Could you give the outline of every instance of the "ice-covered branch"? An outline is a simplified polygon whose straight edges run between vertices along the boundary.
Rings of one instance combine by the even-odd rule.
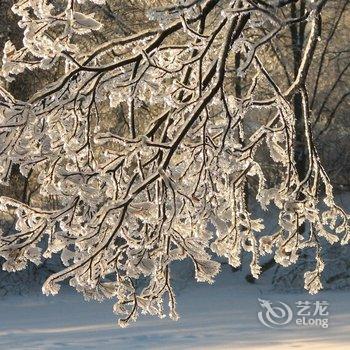
[[[140,311],[164,317],[164,300],[169,300],[169,315],[177,320],[175,295],[171,285],[171,262],[191,258],[197,280],[212,283],[221,266],[212,258],[211,251],[227,258],[232,267],[240,266],[243,252],[251,254],[251,273],[257,278],[260,272],[259,255],[274,253],[276,261],[284,266],[295,263],[302,249],[316,248],[316,270],[305,273],[305,287],[314,293],[322,286],[319,277],[323,269],[320,238],[332,244],[339,240],[344,244],[349,240],[348,216],[334,201],[331,184],[317,154],[309,126],[310,108],[305,84],[318,37],[319,16],[325,2],[313,2],[305,18],[287,20],[280,9],[292,1],[279,1],[276,6],[260,1],[229,1],[209,0],[182,2],[161,12],[162,16],[152,16],[161,24],[124,38],[114,38],[91,50],[80,52],[75,36],[99,30],[102,25],[92,14],[83,14],[69,0],[62,11],[44,1],[19,1],[13,10],[22,17],[21,23],[25,30],[23,48],[16,50],[11,43],[6,44],[2,72],[5,77],[12,78],[27,69],[49,67],[64,60],[66,68],[60,79],[35,94],[27,101],[17,101],[4,90],[0,90],[0,180],[7,182],[14,164],[18,164],[24,177],[33,171],[40,186],[40,201],[30,206],[6,197],[0,199],[1,211],[14,211],[17,217],[16,233],[2,232],[0,239],[0,253],[7,261],[2,268],[13,271],[25,268],[28,261],[39,263],[42,255],[47,258],[59,253],[65,268],[49,277],[43,288],[45,294],[57,294],[59,283],[66,279],[88,298],[116,298],[115,312],[126,316],[120,320],[121,327],[136,319]],[[297,76],[286,89],[281,87],[268,63],[269,45],[296,20],[308,22],[309,37]],[[264,226],[262,218],[254,218],[247,202],[246,182],[257,178],[256,200],[265,210],[272,201],[278,208],[278,230],[270,235],[263,234]],[[305,177],[298,173],[295,157],[296,135],[300,128],[305,136],[308,169]],[[302,96],[303,126],[297,129],[291,99],[299,90]],[[278,177],[272,178],[261,161],[263,155],[279,169]],[[245,84],[240,97],[235,94],[233,81],[239,76]],[[58,208],[48,209],[47,198],[54,194],[59,200]],[[238,52],[242,58],[240,66],[236,68],[235,57]],[[215,231],[208,230],[208,222],[215,226]],[[143,285],[137,288],[137,281],[142,280]]]

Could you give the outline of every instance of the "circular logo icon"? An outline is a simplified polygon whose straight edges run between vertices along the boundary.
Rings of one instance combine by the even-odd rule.
[[[275,328],[286,325],[290,323],[293,317],[293,313],[290,307],[286,304],[280,301],[275,302],[271,302],[271,301],[258,298],[262,311],[258,311],[258,317],[260,322],[267,327],[271,328]]]

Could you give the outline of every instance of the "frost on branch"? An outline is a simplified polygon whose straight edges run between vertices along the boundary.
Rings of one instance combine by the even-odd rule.
[[[177,319],[175,294],[172,285],[171,265],[175,260],[191,259],[197,281],[212,283],[221,268],[211,255],[225,256],[233,267],[239,267],[243,253],[249,254],[252,275],[258,279],[260,255],[273,254],[276,261],[284,267],[296,263],[303,249],[315,249],[316,270],[305,272],[305,288],[314,293],[322,287],[321,278],[323,267],[320,242],[348,244],[349,238],[348,216],[334,201],[331,183],[319,159],[310,128],[310,113],[306,80],[317,40],[323,2],[314,2],[306,17],[309,35],[297,76],[287,89],[280,87],[268,58],[270,40],[278,40],[277,33],[286,30],[290,23],[280,9],[250,1],[207,1],[183,2],[177,7],[155,10],[154,13],[168,14],[169,18],[152,28],[128,37],[114,38],[97,47],[93,46],[81,51],[73,38],[102,28],[99,20],[68,1],[64,11],[45,1],[18,1],[12,10],[23,19],[19,22],[25,31],[22,49],[16,49],[10,42],[6,45],[1,74],[9,80],[25,69],[44,68],[65,62],[66,71],[62,77],[26,101],[17,101],[4,89],[0,89],[0,180],[8,184],[13,165],[18,164],[23,175],[33,172],[40,187],[40,200],[30,206],[6,197],[0,199],[1,211],[14,213],[17,218],[16,233],[1,232],[0,255],[7,259],[2,268],[12,272],[25,268],[29,261],[38,264],[41,259],[59,255],[65,267],[48,278],[43,287],[44,294],[57,294],[62,281],[66,280],[87,299],[116,299],[114,311],[121,316],[120,326],[126,326],[142,313]],[[251,211],[247,202],[246,186],[247,180],[255,180],[254,197],[264,210],[270,210],[273,205],[278,208],[278,231],[266,236],[263,220]],[[305,175],[298,172],[295,156],[297,132],[303,132],[307,157]],[[291,102],[295,93],[301,93],[304,120],[297,122]],[[235,95],[232,83],[239,73],[245,85],[241,97]],[[52,194],[59,199],[59,206],[53,209],[47,204]],[[275,165],[278,171],[272,176],[265,162]],[[243,59],[239,68],[235,67],[235,56],[238,52]],[[208,231],[208,223],[215,226],[215,232]],[[261,26],[269,32],[262,36]]]
[[[11,10],[22,19],[17,23],[23,30],[23,47],[17,50],[13,44],[9,41],[5,44],[2,66],[2,76],[9,81],[13,80],[15,75],[22,72],[26,69],[32,70],[36,68],[47,69],[51,68],[61,59],[67,59],[79,53],[79,46],[76,42],[78,36],[91,33],[91,31],[101,29],[102,24],[95,19],[93,14],[86,14],[72,10],[75,0],[64,1],[65,7],[54,5],[46,0],[17,0]],[[102,1],[94,1],[99,5]]]

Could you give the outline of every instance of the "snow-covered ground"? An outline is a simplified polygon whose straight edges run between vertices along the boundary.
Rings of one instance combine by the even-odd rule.
[[[311,296],[306,293],[292,294],[281,294],[271,291],[266,278],[254,285],[244,282],[244,274],[240,272],[233,273],[226,266],[214,285],[201,284],[189,282],[178,291],[178,307],[181,317],[177,323],[168,319],[161,320],[157,318],[143,317],[126,329],[118,328],[115,317],[112,313],[112,302],[84,302],[81,296],[67,290],[55,297],[48,297],[36,295],[28,296],[10,296],[0,300],[1,319],[0,326],[0,350],[28,349],[32,350],[53,349],[114,349],[231,349],[350,349],[350,291],[330,291],[322,292],[315,296]],[[329,301],[329,328],[312,326],[297,326],[294,321],[285,326],[270,329],[260,323],[257,315],[261,309],[258,298],[270,300],[274,302],[283,301],[295,311],[294,303],[300,300],[319,301]]]

